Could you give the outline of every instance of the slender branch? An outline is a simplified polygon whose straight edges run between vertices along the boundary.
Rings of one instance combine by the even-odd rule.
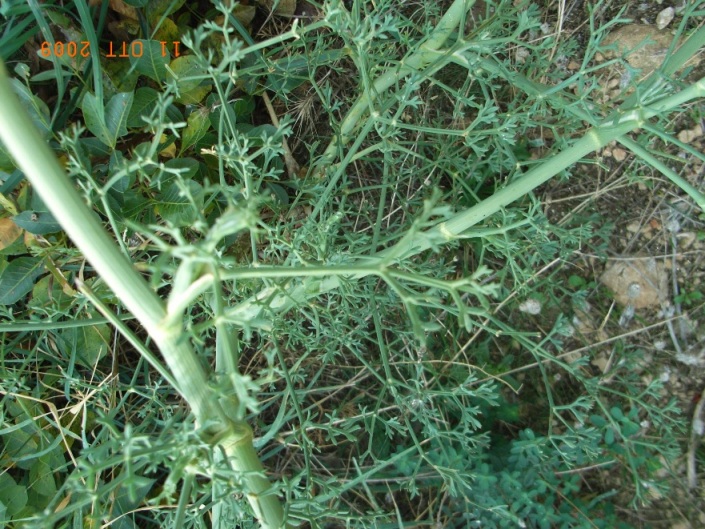
[[[161,323],[166,314],[163,303],[129,261],[119,250],[112,239],[103,228],[95,213],[86,205],[64,172],[50,148],[39,136],[13,91],[4,64],[0,63],[0,138],[45,204],[86,258],[129,310],[135,315],[160,348],[169,367],[179,383],[178,389],[192,408],[198,420],[205,422],[213,417],[213,409],[210,405],[205,373],[194,353],[184,341],[178,339],[179,330],[162,328]]]
[[[358,125],[365,112],[375,100],[389,88],[414,71],[419,71],[432,62],[437,55],[436,51],[440,48],[457,28],[462,17],[474,4],[476,0],[455,0],[445,13],[427,40],[409,57],[401,61],[398,67],[390,69],[378,77],[374,82],[370,91],[359,96],[346,115],[341,124],[339,133],[332,139],[322,156],[316,161],[316,166],[320,168],[328,166],[334,160],[339,147],[348,142],[350,135]]]
[[[547,160],[542,164],[478,204],[413,238],[404,238],[397,244],[366,259],[366,268],[360,267],[355,274],[347,276],[348,280],[360,279],[375,272],[374,266],[381,261],[390,262],[409,258],[431,248],[431,241],[442,239],[450,241],[462,236],[468,236],[468,230],[483,220],[493,215],[509,204],[520,198],[587,155],[629,132],[640,127],[649,119],[657,115],[670,111],[687,102],[705,95],[705,78],[680,92],[652,103],[648,107],[624,109],[618,117],[606,120],[598,126],[588,129],[584,136],[569,148]],[[320,277],[318,269],[301,282],[290,282],[286,285],[266,288],[226,312],[227,318],[231,323],[267,329],[271,327],[271,322],[265,314],[272,315],[286,311],[297,304],[339,287],[341,283],[340,276]]]
[[[230,464],[243,473],[243,479],[247,486],[246,494],[253,510],[265,529],[279,529],[285,526],[282,507],[277,496],[273,493],[253,446],[251,429],[246,424],[229,420],[222,409],[215,393],[208,384],[206,375],[178,318],[167,323],[165,305],[123,254],[102,226],[96,215],[84,202],[59,164],[53,152],[41,138],[13,91],[4,63],[0,60],[0,138],[43,201],[68,235],[110,288],[139,321],[158,346],[176,382],[176,388],[188,403],[200,424],[214,426],[212,442],[220,446]]]
[[[700,439],[703,435],[703,424],[705,420],[703,413],[705,405],[705,388],[701,393],[700,398],[694,410],[691,425],[691,435],[688,448],[687,459],[687,481],[689,490],[694,490],[697,486],[697,469],[696,452],[700,444]]]

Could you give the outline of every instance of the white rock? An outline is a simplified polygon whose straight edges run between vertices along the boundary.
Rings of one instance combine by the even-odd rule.
[[[533,315],[537,315],[541,313],[541,304],[539,301],[532,299],[528,299],[519,305],[519,311]]]
[[[705,365],[705,360],[703,357],[702,351],[700,355],[694,355],[683,353],[676,353],[676,360],[684,364],[691,366],[701,366]]]
[[[521,64],[525,63],[530,54],[529,50],[523,47],[518,47],[516,53],[516,63]]]
[[[675,15],[675,10],[672,6],[662,10],[658,15],[656,21],[657,29],[661,30],[665,29],[672,21]]]
[[[663,370],[659,376],[659,378],[660,382],[665,383],[669,381],[670,377],[670,369],[667,365]]]
[[[702,420],[703,419],[697,418],[693,421],[693,431],[698,435],[702,436],[705,432],[705,425]]]

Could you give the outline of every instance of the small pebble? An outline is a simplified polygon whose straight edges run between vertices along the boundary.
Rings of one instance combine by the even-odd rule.
[[[656,21],[656,25],[659,30],[663,30],[671,23],[674,18],[675,14],[675,9],[672,7],[668,7],[660,12],[657,17]]]
[[[693,430],[697,435],[701,435],[702,436],[705,432],[705,425],[701,419],[698,418],[693,421]]]
[[[681,227],[680,223],[677,219],[673,218],[675,219],[670,219],[666,222],[665,227],[669,232],[673,233],[677,233],[680,231]]]
[[[630,223],[626,226],[627,231],[633,233],[637,233],[641,228],[641,224],[639,221],[635,221]]]
[[[679,132],[677,136],[678,140],[686,144],[690,143],[697,138],[701,137],[703,135],[703,131],[702,126],[698,125],[692,129],[687,129]]]
[[[519,310],[522,312],[533,315],[537,315],[541,313],[541,304],[539,301],[532,299],[528,299],[519,305]]]
[[[529,50],[523,47],[519,47],[516,52],[516,62],[519,64],[523,64],[529,56],[530,55]]]
[[[669,381],[670,377],[670,369],[667,365],[663,370],[659,376],[659,381],[663,383],[665,383]]]
[[[612,150],[612,156],[616,161],[621,162],[625,160],[627,155],[626,151],[620,148],[616,148]]]

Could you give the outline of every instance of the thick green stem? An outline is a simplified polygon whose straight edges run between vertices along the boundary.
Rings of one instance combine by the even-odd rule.
[[[223,448],[225,456],[231,467],[237,471],[242,472],[248,499],[256,515],[263,527],[268,528],[276,528],[289,527],[283,523],[284,517],[282,506],[276,495],[271,493],[271,485],[265,476],[264,471],[253,445],[253,434],[251,429],[245,422],[234,423],[229,436],[218,443]]]
[[[103,228],[97,216],[83,201],[49,147],[40,137],[13,91],[4,63],[0,60],[0,138],[47,207],[89,262],[127,308],[134,314],[157,345],[177,383],[177,389],[188,403],[200,424],[215,424],[214,430],[224,451],[234,468],[243,472],[243,479],[249,488],[245,491],[252,507],[263,527],[267,529],[279,529],[285,526],[282,508],[276,495],[271,494],[270,487],[253,446],[251,431],[247,425],[230,422],[222,410],[214,391],[209,387],[206,374],[181,326],[181,321],[168,321],[165,306]]]
[[[455,0],[445,13],[427,40],[409,58],[402,60],[398,66],[385,72],[375,80],[369,93],[363,93],[352,106],[341,124],[339,133],[329,144],[326,150],[316,163],[317,167],[324,167],[330,164],[335,159],[338,148],[348,142],[349,136],[359,124],[362,117],[374,101],[389,88],[402,79],[413,72],[421,70],[431,63],[437,56],[437,51],[457,28],[459,23],[463,16],[475,2],[475,0]]]
[[[209,420],[213,415],[208,395],[205,372],[186,341],[180,340],[178,330],[166,329],[161,325],[166,313],[161,301],[103,228],[95,213],[86,205],[65,174],[54,154],[45,142],[41,139],[15,95],[9,82],[4,64],[0,63],[0,138],[45,204],[89,262],[124,304],[137,318],[162,351],[166,362],[179,384],[178,389],[189,403],[199,421]]]
[[[705,78],[676,94],[652,103],[646,108],[635,108],[622,111],[617,117],[607,120],[598,126],[588,129],[585,135],[569,148],[547,160],[542,164],[480,203],[448,220],[437,225],[419,237],[402,239],[399,243],[365,260],[365,266],[348,276],[347,280],[356,280],[377,272],[380,264],[409,258],[431,248],[430,240],[437,240],[439,236],[449,241],[466,235],[467,230],[523,196],[581,159],[586,155],[605,146],[610,142],[643,125],[645,121],[659,114],[666,113],[691,100],[705,95]],[[268,329],[271,324],[265,314],[276,314],[287,310],[298,304],[339,287],[341,283],[340,275],[321,277],[317,274],[298,282],[292,282],[283,287],[278,286],[266,288],[250,298],[227,311],[227,319],[233,323]]]
[[[542,184],[586,155],[614,140],[619,140],[628,132],[637,128],[653,116],[671,111],[678,106],[705,94],[705,80],[702,80],[674,95],[649,104],[648,108],[641,108],[635,95],[603,123],[588,130],[584,137],[567,150],[555,156],[477,205],[432,228],[425,235],[442,236],[449,240],[461,236],[465,231]],[[317,274],[298,283],[292,282],[283,287],[268,287],[228,311],[227,316],[232,323],[267,329],[272,324],[263,313],[274,314],[285,311],[296,305],[340,286],[340,275],[321,277]],[[480,56],[469,50],[458,49],[451,53],[449,60],[469,69],[485,69],[501,75],[533,97],[545,97],[549,88],[505,69],[494,61]],[[347,280],[356,280],[371,274],[378,264],[411,257],[429,248],[429,237],[425,236],[402,241],[393,247],[379,253],[365,264],[367,269],[361,268],[349,276]],[[686,41],[663,68],[666,73],[671,73],[684,64],[699,48],[705,38],[705,29],[701,28]],[[352,126],[361,116],[370,99],[363,94],[342,123]],[[439,60],[448,53],[433,46],[427,46],[423,55],[424,62],[434,56]],[[332,142],[317,165],[330,162],[330,157],[334,155],[339,138]],[[588,122],[593,118],[566,103],[565,107]],[[383,89],[390,87],[384,75],[378,81]],[[690,193],[700,204],[703,194]],[[401,69],[395,73],[401,76],[408,74]],[[646,82],[650,87],[655,81],[650,78]],[[448,35],[439,34],[443,43]],[[553,99],[562,100],[556,93]],[[659,74],[653,74],[655,80]]]

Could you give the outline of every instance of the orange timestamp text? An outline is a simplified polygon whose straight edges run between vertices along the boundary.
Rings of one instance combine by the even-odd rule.
[[[91,55],[90,41],[71,41],[65,42],[56,40],[53,44],[47,41],[41,43],[40,55],[47,58],[52,57],[62,57],[67,56],[74,59],[76,56],[87,57]],[[142,57],[144,50],[143,41],[137,40],[130,43],[124,42],[120,43],[108,42],[105,58],[137,58]],[[166,41],[159,41],[161,46],[161,53],[162,57],[166,57],[171,49],[175,57],[179,57],[180,53],[179,49],[180,41],[174,41],[170,43]]]

